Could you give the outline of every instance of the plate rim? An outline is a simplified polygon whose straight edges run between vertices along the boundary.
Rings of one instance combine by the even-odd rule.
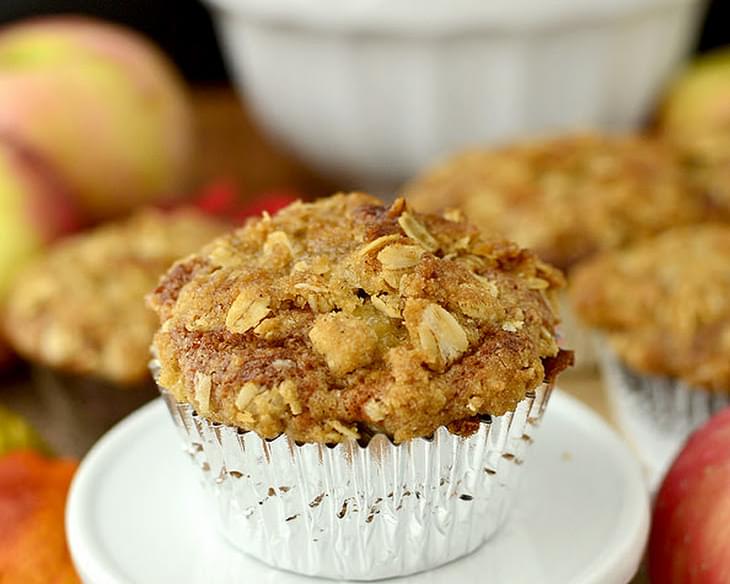
[[[649,531],[650,517],[649,492],[643,476],[640,462],[627,444],[608,423],[587,405],[556,387],[553,391],[545,415],[558,410],[575,424],[601,442],[612,454],[612,466],[623,475],[629,494],[621,508],[621,516],[614,532],[625,537],[615,537],[611,547],[605,550],[568,584],[615,584],[619,581],[627,583],[637,570],[642,558]],[[114,451],[128,447],[128,434],[142,435],[139,429],[149,425],[154,419],[167,413],[165,405],[161,398],[157,398],[120,421],[97,442],[82,460],[71,484],[65,511],[65,526],[68,545],[74,565],[83,581],[98,584],[128,584],[122,576],[125,571],[115,564],[107,549],[92,537],[94,514],[87,503],[93,501],[96,479],[107,461],[114,458]]]

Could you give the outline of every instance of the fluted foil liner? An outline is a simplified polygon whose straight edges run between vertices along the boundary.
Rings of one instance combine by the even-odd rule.
[[[646,375],[635,372],[624,364],[603,340],[599,339],[596,344],[601,366],[611,405],[618,423],[624,433],[631,441],[644,463],[650,488],[654,491],[658,488],[666,472],[691,433],[717,412],[730,404],[730,395],[696,388],[673,378]]]
[[[275,567],[307,575],[343,579],[371,580],[405,575],[435,567],[470,553],[492,535],[504,520],[525,455],[545,409],[552,388],[544,385],[520,402],[515,412],[483,421],[475,434],[464,439],[440,427],[431,439],[415,439],[396,446],[384,434],[373,437],[365,447],[352,440],[332,446],[311,443],[299,444],[283,435],[273,440],[263,440],[254,433],[211,422],[198,415],[188,403],[178,403],[170,392],[160,389],[185,444],[185,449],[200,472],[204,488],[215,507],[221,531],[233,546]]]

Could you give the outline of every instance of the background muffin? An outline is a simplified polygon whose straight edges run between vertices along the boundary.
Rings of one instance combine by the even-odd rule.
[[[192,211],[165,212],[147,209],[122,222],[105,225],[87,233],[65,240],[31,265],[17,280],[7,299],[4,331],[13,347],[22,355],[32,361],[57,369],[77,374],[86,374],[123,384],[138,382],[146,378],[150,344],[156,325],[156,317],[145,305],[144,296],[173,262],[221,233],[223,225]]]
[[[338,195],[312,204],[295,203],[274,216],[255,220],[175,265],[149,299],[162,321],[154,342],[159,359],[158,382],[216,505],[223,534],[238,548],[276,566],[307,574],[339,578],[374,579],[403,575],[437,566],[472,551],[501,524],[526,449],[545,406],[553,378],[571,358],[556,345],[555,291],[563,284],[560,273],[515,244],[485,237],[464,221],[413,213],[400,198],[389,209],[365,194]]]
[[[697,222],[707,218],[709,207],[701,190],[693,187],[676,152],[658,140],[636,135],[616,136],[592,134],[578,134],[516,144],[493,150],[475,150],[458,155],[422,175],[406,187],[405,194],[416,208],[429,211],[451,207],[460,208],[481,228],[515,239],[519,244],[532,248],[544,259],[569,271],[579,262],[602,250],[616,248],[675,226]],[[596,366],[590,338],[563,298],[561,333],[567,345],[576,350],[578,365],[583,368]]]
[[[182,210],[168,213],[149,209],[118,223],[108,224],[58,243],[19,275],[7,299],[3,323],[7,338],[17,352],[40,367],[33,368],[34,400],[21,408],[27,415],[51,428],[53,448],[66,454],[81,455],[111,426],[157,394],[148,372],[149,349],[156,326],[156,316],[146,307],[144,297],[173,262],[222,232],[223,225],[191,210]]]
[[[417,209],[428,211],[452,207],[459,207],[481,228],[503,234],[536,251],[544,259],[565,269],[600,250],[614,248],[677,225],[695,222],[706,216],[705,200],[690,188],[675,153],[658,141],[640,136],[610,136],[583,134],[517,144],[494,150],[474,150],[460,154],[429,170],[405,187],[405,195]]]
[[[576,269],[571,292],[577,312],[591,326],[599,330],[607,344],[603,352],[606,378],[620,421],[635,440],[657,475],[661,473],[690,431],[717,409],[730,402],[730,225],[705,224],[677,228],[624,250],[603,254]]]
[[[645,373],[675,377],[695,386],[718,392],[730,392],[730,226],[706,224],[676,229],[624,251],[603,255],[576,270],[572,295],[580,316],[592,326],[603,331],[612,348],[632,368]]]

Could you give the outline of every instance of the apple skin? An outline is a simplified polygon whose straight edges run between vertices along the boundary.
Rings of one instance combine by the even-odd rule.
[[[122,214],[142,203],[152,203],[184,191],[193,151],[193,123],[190,102],[183,83],[173,66],[153,45],[135,33],[118,26],[83,18],[56,17],[22,22],[0,30],[0,135],[21,143],[52,167],[91,218],[102,219]]]
[[[691,146],[705,135],[720,132],[730,136],[730,48],[725,48],[708,54],[692,63],[688,67],[674,82],[669,88],[660,112],[659,124],[661,133],[671,141],[680,145]]]
[[[0,232],[2,236],[0,243],[0,303],[14,277],[27,261],[40,251],[47,243],[78,228],[82,222],[74,202],[52,170],[30,152],[15,144],[0,139]]]
[[[665,478],[656,498],[648,551],[648,565],[650,581],[655,584],[727,584],[730,580],[730,407],[717,414],[691,436]]]
[[[15,451],[0,457],[0,566],[0,579],[3,583],[42,584],[80,584],[80,580],[74,569],[66,541],[64,526],[64,512],[67,495],[71,481],[77,467],[77,461],[62,459],[50,458],[28,449]]]

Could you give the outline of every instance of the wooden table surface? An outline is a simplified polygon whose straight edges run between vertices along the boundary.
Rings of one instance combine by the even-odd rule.
[[[307,197],[323,196],[337,190],[335,183],[316,174],[261,134],[232,91],[227,88],[199,88],[194,93],[199,148],[193,172],[195,184],[202,185],[209,181],[223,178],[234,181],[245,196],[264,191],[286,187],[295,189]],[[24,414],[36,425],[51,444],[58,443],[57,437],[63,436],[67,429],[49,424],[36,406],[39,399],[37,384],[32,382],[29,368],[20,367],[0,380],[0,403]],[[567,371],[560,379],[559,386],[568,393],[590,406],[615,428],[601,381],[595,369]],[[633,584],[645,582],[643,576],[637,576]],[[76,447],[70,449],[74,452],[60,452],[60,454],[78,454]]]

